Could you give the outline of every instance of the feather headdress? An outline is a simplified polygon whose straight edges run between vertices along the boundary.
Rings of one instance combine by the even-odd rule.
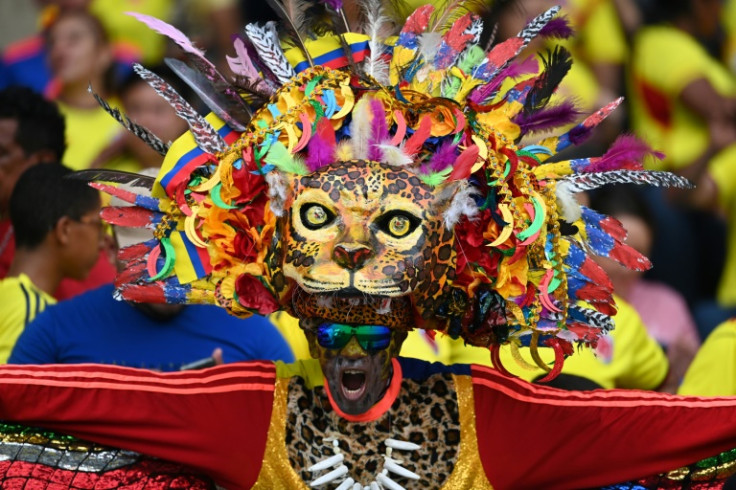
[[[176,107],[193,129],[172,145],[151,193],[156,203],[137,212],[141,226],[154,227],[157,240],[126,251],[125,259],[134,264],[119,287],[120,294],[130,300],[215,303],[240,316],[288,308],[305,299],[288,295],[274,258],[279,249],[279,216],[286,212],[290,178],[309,182],[309,175],[328,167],[343,166],[348,175],[358,159],[399,169],[448,202],[443,223],[454,235],[450,269],[437,280],[438,293],[415,325],[437,329],[475,345],[490,347],[497,359],[496,345],[528,335],[533,346],[551,346],[560,361],[576,343],[592,345],[613,326],[609,316],[615,311],[610,282],[588,253],[606,256],[639,270],[649,262],[624,244],[625,232],[615,221],[578,204],[573,193],[616,182],[685,186],[689,183],[671,174],[643,171],[637,159],[660,155],[628,136],[618,140],[603,157],[552,162],[549,158],[571,145],[581,143],[620,101],[615,101],[564,133],[578,110],[568,101],[549,103],[570,65],[570,55],[562,48],[553,49],[536,64],[514,59],[538,34],[555,37],[568,32],[555,7],[535,18],[519,35],[486,50],[479,46],[481,20],[461,9],[466,2],[455,0],[448,3],[458,11],[435,13],[432,6],[419,7],[391,39],[383,32],[387,23],[377,0],[362,0],[368,10],[364,32],[345,32],[344,26],[315,40],[303,34],[290,49],[282,50],[275,24],[246,26],[247,39],[236,38],[232,70],[271,95],[269,102],[253,108],[243,130],[222,114],[202,119],[160,80],[139,68],[139,73]],[[180,32],[147,20],[154,29],[170,36],[194,57],[203,56]],[[289,20],[291,31],[303,29],[303,19],[290,16],[302,4],[271,0]],[[207,97],[216,114],[223,110],[222,97]],[[543,131],[554,134],[530,144],[532,134]],[[561,362],[551,368],[539,362],[546,371],[559,372]],[[381,312],[389,307],[386,298],[379,298]],[[220,90],[214,81],[201,90]],[[196,80],[188,68],[179,72]],[[208,69],[195,61],[191,69]]]

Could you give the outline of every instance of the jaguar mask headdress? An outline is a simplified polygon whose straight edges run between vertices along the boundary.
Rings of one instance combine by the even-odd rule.
[[[228,59],[237,79],[229,82],[182,33],[162,22],[136,14],[139,19],[180,44],[188,62],[169,60],[170,66],[200,93],[213,112],[204,119],[160,78],[140,66],[135,69],[186,119],[192,129],[170,146],[112,109],[117,118],[167,156],[149,196],[132,194],[100,182],[93,185],[132,202],[135,207],[105,209],[104,218],[115,224],[152,227],[157,239],[121,250],[120,257],[128,265],[116,282],[121,297],[136,301],[214,303],[239,316],[285,310],[294,316],[354,324],[384,325],[401,330],[421,328],[463,338],[468,344],[489,347],[496,362],[499,344],[527,339],[533,347],[548,345],[557,353],[556,373],[576,342],[593,346],[613,326],[610,317],[615,311],[611,283],[589,254],[610,257],[635,270],[649,267],[648,260],[623,243],[625,232],[619,223],[579,204],[573,194],[609,183],[624,182],[685,186],[687,182],[670,174],[642,171],[641,158],[658,155],[631,137],[622,135],[603,156],[561,161],[556,154],[580,142],[619,104],[617,100],[574,125],[577,110],[569,101],[555,101],[553,93],[572,63],[569,53],[559,46],[540,57],[541,62],[515,59],[531,40],[562,21],[555,7],[534,19],[519,35],[485,50],[478,45],[483,24],[475,14],[451,9],[437,13],[430,5],[417,9],[394,37],[381,37],[387,24],[379,1],[366,1],[364,33],[346,32],[306,41],[302,35],[284,53],[274,23],[246,26],[244,37],[235,38],[235,57]]]

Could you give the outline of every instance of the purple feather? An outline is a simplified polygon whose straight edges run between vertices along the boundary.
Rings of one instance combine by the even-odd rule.
[[[317,124],[316,132],[309,141],[307,148],[308,155],[305,162],[310,171],[313,172],[324,166],[334,162],[334,153],[336,144],[335,133],[330,121],[326,118],[321,118]]]
[[[522,111],[514,117],[512,121],[520,126],[522,134],[545,131],[572,123],[579,117],[580,113],[572,101],[563,101],[562,103],[528,114]]]
[[[538,73],[539,69],[539,65],[537,59],[533,57],[530,57],[516,62],[510,63],[496,74],[490,84],[481,86],[470,94],[470,100],[479,104],[490,96],[499,89],[502,83],[508,78],[516,78],[531,74]]]
[[[574,29],[570,26],[569,19],[565,16],[553,18],[540,30],[539,35],[546,38],[567,39],[574,35]]]
[[[374,161],[379,161],[383,158],[383,153],[378,145],[385,143],[389,136],[388,130],[385,118],[385,111],[382,103],[376,99],[372,99],[370,102],[370,107],[372,114],[370,141],[368,143],[368,159]]]
[[[587,173],[624,169],[631,170],[642,170],[642,160],[649,155],[659,159],[665,158],[663,153],[654,150],[647,144],[635,136],[628,134],[624,134],[617,138],[606,153],[599,158],[591,159],[591,164],[581,170]]]
[[[456,152],[457,146],[450,141],[444,143],[437,149],[428,162],[429,172],[425,173],[435,172],[439,172],[445,169],[454,163],[458,156]]]
[[[337,11],[343,8],[343,4],[342,0],[320,0],[321,2],[330,8],[336,11]]]

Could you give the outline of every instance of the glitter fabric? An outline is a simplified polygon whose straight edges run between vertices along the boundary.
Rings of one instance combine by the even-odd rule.
[[[700,461],[694,464],[665,473],[651,477],[608,487],[604,490],[633,490],[654,488],[671,489],[679,488],[698,489],[723,489],[727,479],[736,474],[736,449],[734,449]]]
[[[453,471],[445,485],[447,489],[464,488],[471,488],[477,490],[494,488],[487,479],[484,471],[480,471],[482,465],[478,449],[478,442],[476,436],[475,411],[472,382],[471,377],[452,375],[456,391],[460,417],[461,439],[458,458]]]
[[[209,479],[195,475],[181,465],[146,457],[134,452],[106,447],[54,432],[12,424],[0,423],[0,481],[3,488],[54,488],[87,489],[99,488],[172,489],[178,488],[201,489],[214,489],[215,485]]]

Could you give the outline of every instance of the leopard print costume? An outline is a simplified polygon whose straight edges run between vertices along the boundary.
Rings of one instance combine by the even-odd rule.
[[[387,412],[373,422],[357,424],[348,422],[334,413],[323,387],[307,388],[303,379],[299,377],[292,378],[289,385],[286,430],[286,445],[290,463],[304,482],[314,481],[320,474],[306,470],[312,465],[335,454],[332,445],[325,438],[336,437],[345,456],[345,464],[349,469],[348,475],[365,485],[382,470],[385,438],[393,438],[418,444],[423,448],[418,451],[401,451],[395,454],[404,461],[403,466],[420,476],[419,480],[401,479],[401,484],[407,488],[440,488],[445,484],[457,462],[460,442],[460,419],[457,399],[451,374],[443,373],[434,375],[422,383],[404,377],[400,394]]]

